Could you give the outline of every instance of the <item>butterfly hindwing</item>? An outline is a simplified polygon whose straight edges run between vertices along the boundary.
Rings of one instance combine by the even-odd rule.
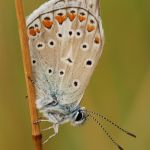
[[[28,32],[29,38],[29,44],[32,61],[33,75],[34,80],[38,98],[47,97],[51,99],[55,96],[61,104],[79,103],[83,95],[92,74],[101,54],[103,45],[103,33],[102,29],[101,22],[97,15],[99,11],[97,4],[98,0],[91,1],[83,0],[85,1],[78,0],[74,0],[62,1],[54,0],[56,1],[50,1],[45,4],[39,8],[36,12],[27,19]],[[93,14],[94,10],[96,14]],[[45,5],[47,7],[44,9]]]

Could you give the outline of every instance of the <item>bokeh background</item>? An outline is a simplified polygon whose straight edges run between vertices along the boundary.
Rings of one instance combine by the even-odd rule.
[[[106,37],[104,51],[100,61],[84,96],[83,105],[90,109],[101,113],[116,121],[123,127],[137,134],[137,140],[129,137],[107,124],[105,125],[119,143],[124,146],[126,150],[150,150],[150,65],[150,0],[101,0],[101,14]],[[14,0],[0,0],[0,150],[33,150],[31,134],[30,118],[28,108],[28,103],[25,97],[27,95],[26,90],[23,69],[18,31],[17,22],[15,12]],[[44,150],[111,150],[116,149],[99,127],[92,120],[89,121],[83,126],[79,128],[74,128],[68,124],[61,127],[58,135],[47,144],[44,146]],[[30,14],[34,9],[44,2],[44,0],[24,0],[25,11],[26,15]]]

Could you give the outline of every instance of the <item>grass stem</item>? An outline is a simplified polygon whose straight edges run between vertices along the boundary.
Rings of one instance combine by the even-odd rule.
[[[26,84],[27,88],[28,97],[29,101],[29,105],[31,120],[32,130],[33,142],[35,146],[35,150],[42,150],[42,136],[40,132],[40,129],[39,124],[35,124],[34,121],[35,123],[38,119],[38,114],[35,103],[36,96],[35,95],[35,89],[34,85],[30,79],[32,79],[32,70],[30,54],[28,42],[27,32],[25,19],[24,14],[23,5],[22,0],[15,0],[16,10],[17,17],[19,29],[20,40],[21,42],[22,55],[24,68]]]

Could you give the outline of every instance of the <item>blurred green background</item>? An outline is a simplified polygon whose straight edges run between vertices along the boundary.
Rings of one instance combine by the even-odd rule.
[[[90,109],[101,113],[118,122],[121,126],[130,130],[137,134],[137,138],[136,140],[129,137],[112,127],[106,126],[120,144],[124,146],[125,150],[150,150],[150,84],[150,0],[101,0],[101,13],[106,40],[103,54],[100,62],[95,72],[84,96],[83,105]],[[0,133],[0,150],[33,150],[29,112],[27,100],[25,98],[26,92],[20,46],[17,23],[15,12],[14,0],[0,0]],[[85,125],[79,128],[73,127],[68,124],[60,127],[59,134],[46,145],[44,146],[44,150],[111,150],[116,149],[112,143],[108,139],[100,128],[92,121],[88,121]],[[43,0],[24,0],[24,4],[26,15],[30,14],[37,7],[45,1]]]

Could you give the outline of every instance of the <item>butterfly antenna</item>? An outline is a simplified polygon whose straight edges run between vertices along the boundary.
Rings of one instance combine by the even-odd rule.
[[[132,133],[122,128],[118,125],[106,117],[102,115],[99,113],[94,112],[90,111],[86,111],[90,114],[95,115],[101,118],[106,121],[120,130],[124,133],[126,133],[126,134],[135,138],[137,138],[135,137],[137,136]]]
[[[88,116],[90,117],[100,126],[107,136],[112,142],[115,146],[117,146],[119,150],[124,150],[112,137],[108,132],[103,126],[95,117],[90,114]]]

